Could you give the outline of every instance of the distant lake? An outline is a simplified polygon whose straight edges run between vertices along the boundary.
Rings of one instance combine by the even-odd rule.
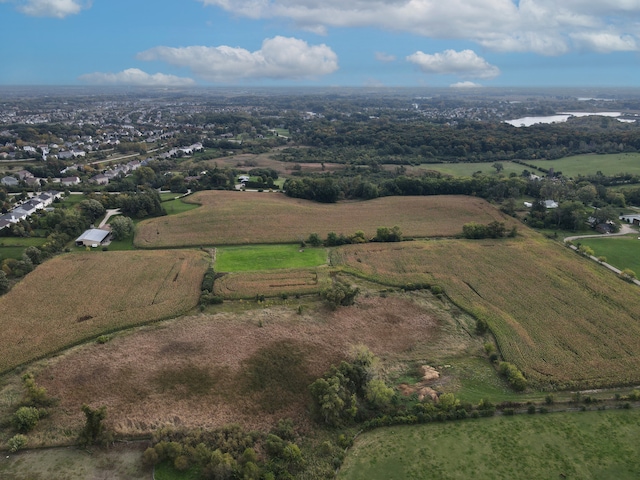
[[[611,117],[616,118],[621,116],[622,112],[600,112],[596,113],[590,112],[562,112],[558,114],[549,116],[539,116],[525,117],[517,119],[504,121],[504,122],[516,127],[527,127],[536,124],[545,123],[545,124],[566,122],[570,117],[599,116]],[[617,119],[620,121],[631,122],[636,121],[634,120]]]

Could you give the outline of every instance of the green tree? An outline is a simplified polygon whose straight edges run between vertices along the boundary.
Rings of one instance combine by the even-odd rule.
[[[340,306],[346,306],[353,305],[356,297],[359,293],[359,288],[350,286],[343,282],[339,281],[335,281],[331,287],[328,287],[321,292],[321,297],[334,309]]]
[[[105,406],[94,409],[85,404],[84,404],[81,409],[85,415],[85,425],[79,437],[79,443],[82,445],[90,445],[98,443],[107,443],[109,440],[109,436],[106,430],[104,423],[107,414]]]
[[[313,247],[318,247],[322,245],[322,241],[320,237],[317,233],[311,233],[307,239],[307,243]]]
[[[504,168],[503,164],[499,162],[496,162],[492,164],[492,167],[495,168],[496,172],[499,173],[504,169]]]
[[[25,249],[25,254],[31,261],[33,265],[37,265],[41,263],[42,259],[42,253],[37,247],[33,246],[30,246]]]
[[[96,200],[92,199],[89,199],[80,201],[79,207],[84,216],[92,223],[99,218],[104,215],[106,210],[102,203]]]
[[[23,406],[16,411],[14,415],[13,422],[16,429],[22,432],[27,432],[33,429],[38,423],[41,417],[41,411],[35,407],[31,407]]]
[[[394,390],[386,385],[384,381],[378,379],[374,379],[369,381],[366,387],[366,399],[377,408],[382,408],[388,406],[395,394]]]
[[[115,217],[110,220],[110,224],[112,235],[115,240],[121,240],[131,236],[133,233],[135,228],[132,219],[126,216],[119,216],[121,215]]]

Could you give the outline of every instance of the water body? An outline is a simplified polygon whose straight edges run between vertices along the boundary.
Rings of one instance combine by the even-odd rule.
[[[624,122],[635,122],[635,120],[624,119],[616,118],[622,116],[622,112],[600,112],[596,113],[592,112],[562,112],[555,115],[547,116],[539,116],[525,117],[517,119],[504,121],[504,122],[516,127],[526,127],[537,124],[545,124],[566,122],[570,117],[599,116],[612,117]]]

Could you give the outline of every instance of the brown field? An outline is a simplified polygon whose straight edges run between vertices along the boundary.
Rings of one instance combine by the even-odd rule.
[[[640,381],[640,293],[637,286],[624,282],[611,272],[591,261],[578,256],[570,250],[529,231],[525,231],[526,238],[476,241],[460,240],[444,240],[395,244],[371,244],[343,247],[332,252],[332,263],[362,276],[390,284],[401,285],[411,282],[434,282],[442,286],[454,303],[476,316],[486,319],[495,335],[503,356],[517,365],[534,385],[548,388],[599,387],[625,385],[637,385]]]
[[[108,423],[121,435],[144,434],[164,425],[212,428],[235,422],[247,428],[265,430],[273,426],[278,419],[290,417],[304,430],[310,429],[308,385],[335,363],[347,357],[355,345],[366,345],[385,362],[427,357],[433,345],[445,340],[439,327],[443,322],[458,323],[431,304],[429,295],[412,297],[361,298],[356,305],[331,312],[320,306],[307,304],[301,316],[294,305],[234,313],[203,314],[144,327],[134,332],[123,332],[105,344],[89,344],[75,348],[36,367],[36,381],[60,402],[30,436],[34,445],[41,441],[64,442],[77,432],[82,423],[81,404],[107,405]],[[461,330],[460,341],[448,343],[449,353],[458,354],[469,347],[469,336]]]
[[[22,280],[7,294],[0,298],[0,332],[0,373],[24,363],[50,354],[66,347],[110,331],[183,314],[197,304],[203,275],[208,263],[203,252],[174,250],[151,252],[98,252],[61,255],[44,263]]]
[[[259,294],[269,297],[284,294],[288,295],[318,293],[324,288],[330,285],[329,270],[326,268],[278,270],[255,272],[241,272],[227,274],[215,280],[214,293],[230,299],[242,299],[251,298]]]
[[[503,221],[510,225],[513,221],[483,200],[475,197],[452,196],[385,197],[368,201],[322,204],[310,201],[290,198],[281,193],[271,193],[216,191],[202,191],[189,198],[189,202],[202,203],[202,207],[180,214],[143,221],[138,226],[134,242],[137,247],[156,248],[182,246],[219,245],[297,242],[315,232],[324,238],[331,231],[348,235],[360,230],[370,237],[374,236],[378,227],[398,225],[405,236],[420,237],[444,237],[461,234],[463,224],[470,222],[487,223],[496,220]]]

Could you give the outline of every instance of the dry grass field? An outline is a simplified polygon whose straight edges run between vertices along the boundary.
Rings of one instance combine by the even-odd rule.
[[[41,441],[58,442],[68,441],[82,425],[83,417],[80,408],[83,403],[107,406],[109,424],[120,434],[142,434],[164,425],[212,428],[235,422],[247,428],[267,430],[280,419],[289,417],[305,430],[312,427],[308,412],[308,386],[331,365],[347,357],[355,345],[366,345],[385,362],[426,358],[435,344],[440,351],[444,335],[440,324],[458,322],[429,302],[429,295],[360,298],[356,305],[332,312],[321,306],[307,305],[302,315],[298,314],[295,304],[233,313],[202,314],[147,326],[117,335],[107,344],[85,344],[35,366],[36,381],[60,402],[29,436],[34,445]],[[462,330],[461,341],[447,342],[448,353],[458,354],[469,347],[469,336]],[[482,349],[479,342],[473,349]]]
[[[258,294],[269,297],[284,294],[288,295],[318,293],[324,288],[330,285],[329,270],[325,267],[308,269],[289,269],[253,272],[241,272],[227,274],[215,280],[214,293],[229,299],[245,299],[254,297]]]
[[[561,246],[529,231],[525,231],[526,238],[495,240],[441,240],[395,244],[370,244],[344,247],[333,251],[332,262],[362,276],[397,285],[413,282],[434,282],[442,286],[449,297],[458,305],[478,317],[486,319],[495,334],[503,356],[523,370],[529,381],[540,387],[580,388],[625,385],[637,385],[640,381],[640,294],[638,287],[620,280],[615,274]]]
[[[220,245],[297,242],[308,237],[310,233],[317,233],[324,238],[331,231],[348,235],[360,230],[370,237],[374,236],[378,227],[398,225],[405,236],[420,237],[442,237],[460,234],[463,224],[470,222],[487,223],[496,220],[503,221],[510,225],[513,220],[504,216],[484,200],[474,197],[450,196],[385,197],[368,201],[322,204],[310,201],[290,198],[278,193],[253,192],[204,191],[187,198],[192,202],[201,203],[203,207],[180,214],[147,220],[139,223],[134,242],[136,246],[144,248],[157,248],[183,246]]]
[[[208,264],[203,252],[174,250],[147,252],[97,252],[60,255],[44,263],[22,280],[7,294],[0,298],[0,373],[24,363],[50,354],[66,347],[107,332],[155,320],[164,319],[183,314],[197,304],[204,272]]]

